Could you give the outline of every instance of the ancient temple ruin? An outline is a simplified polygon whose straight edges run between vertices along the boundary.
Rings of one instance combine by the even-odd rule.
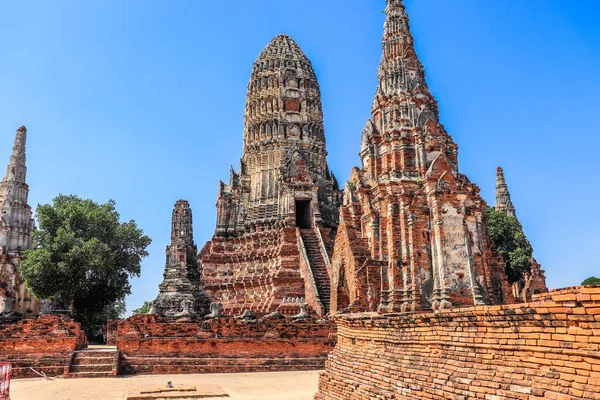
[[[529,272],[522,277],[523,278],[512,285],[512,293],[514,297],[523,301],[531,301],[532,295],[542,293],[549,292],[546,284],[545,271],[541,269],[541,265],[531,256],[531,268]],[[510,193],[504,175],[503,169],[499,166],[496,171],[496,201],[495,210],[504,213],[509,216],[517,218],[516,214],[516,210],[511,200]]]
[[[197,249],[193,238],[192,211],[187,200],[178,200],[175,204],[172,214],[171,235],[171,240],[166,249],[166,262],[163,281],[159,286],[159,294],[153,304],[153,312],[168,317],[180,317],[185,318],[197,315],[203,316],[207,312],[208,300],[204,294],[202,283],[200,279],[200,274],[197,268]]]
[[[345,188],[332,264],[333,269],[331,311],[349,311],[335,315],[338,341],[319,379],[319,390],[314,400],[381,399],[600,399],[600,380],[591,375],[600,362],[598,335],[592,327],[599,310],[600,289],[596,287],[569,288],[526,296],[527,304],[507,304],[515,301],[503,270],[503,259],[496,254],[486,232],[485,203],[479,195],[479,188],[459,172],[456,145],[439,122],[437,105],[426,85],[423,68],[416,55],[406,13],[402,0],[387,0],[379,81],[370,119],[363,133],[361,151],[362,169],[355,168]],[[497,173],[497,209],[511,216],[516,215],[501,168]],[[546,288],[538,265],[535,280]]]
[[[484,216],[485,201],[479,195],[480,189],[459,171],[456,145],[439,120],[438,105],[428,88],[423,67],[416,54],[407,16],[401,1],[388,0],[382,45],[383,51],[378,74],[379,81],[372,107],[372,115],[363,131],[360,152],[362,168],[354,168],[344,191],[339,226],[332,263],[333,271],[331,310],[377,310],[381,312],[413,311],[421,309],[442,309],[459,306],[506,303],[512,301],[501,258],[494,254],[486,232]]]
[[[329,255],[337,226],[340,195],[337,183],[326,162],[325,138],[319,84],[310,62],[296,43],[288,36],[281,34],[272,40],[255,61],[247,91],[243,144],[243,152],[237,172],[231,169],[229,184],[220,183],[217,204],[217,221],[214,236],[202,249],[199,256],[199,266],[207,294],[213,301],[222,303],[226,313],[238,313],[245,309],[261,313],[272,312],[282,305],[307,303],[311,311],[321,315],[327,312],[329,304]]]
[[[510,193],[507,186],[502,168],[498,165],[496,172],[496,203],[495,207],[496,211],[504,212],[508,216],[516,217],[516,211],[514,206],[511,200]]]
[[[23,250],[32,249],[32,232],[34,225],[31,208],[28,204],[28,196],[29,188],[26,182],[26,145],[27,129],[23,126],[16,131],[14,144],[7,168],[5,176],[0,185],[0,209],[2,214],[0,224],[0,312],[38,313],[39,309],[39,302],[28,291],[20,274],[20,263]]]

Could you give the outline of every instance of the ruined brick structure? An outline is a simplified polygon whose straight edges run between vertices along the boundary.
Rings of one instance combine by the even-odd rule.
[[[600,287],[580,287],[554,290],[549,293],[534,295],[532,303],[507,305],[483,306],[423,313],[387,316],[370,313],[345,314],[337,317],[338,339],[336,347],[326,363],[326,372],[321,375],[316,400],[351,400],[368,399],[397,400],[420,399],[479,399],[580,400],[600,399]]]
[[[39,310],[39,302],[28,291],[20,274],[20,263],[23,250],[32,249],[32,232],[34,225],[31,208],[28,204],[28,196],[29,188],[26,182],[26,145],[27,129],[23,126],[17,129],[12,153],[10,157],[5,176],[0,185],[0,209],[2,213],[0,223],[0,312],[17,312],[22,314],[33,313],[37,314]]]
[[[437,105],[426,86],[423,69],[415,53],[407,17],[402,0],[387,0],[385,28],[378,86],[372,114],[363,133],[361,151],[362,169],[354,169],[344,192],[332,264],[332,310],[352,311],[335,315],[338,341],[320,377],[316,400],[401,399],[600,399],[600,287],[569,288],[525,297],[534,301],[524,304],[502,304],[515,302],[504,273],[502,260],[495,252],[486,233],[484,214],[485,203],[479,195],[479,189],[457,170],[457,148],[438,120]],[[516,216],[502,171],[497,169],[497,210]],[[531,270],[540,291],[546,291],[543,273],[536,264]]]
[[[516,217],[516,211],[511,199],[510,193],[507,186],[502,168],[498,165],[496,172],[496,201],[495,210],[502,212],[509,216]]]
[[[531,261],[531,270],[519,281],[514,283],[512,287],[513,296],[523,301],[530,301],[533,294],[543,293],[548,291],[546,284],[545,273],[540,264],[532,256]],[[516,210],[511,200],[510,193],[507,186],[502,168],[497,166],[496,175],[496,203],[495,207],[496,211],[504,212],[507,215],[517,218],[516,214]]]
[[[217,222],[214,236],[199,253],[199,266],[206,291],[212,301],[223,303],[225,313],[235,314],[247,309],[260,314],[275,311],[282,303],[308,303],[310,311],[322,315],[326,313],[329,305],[330,271],[329,254],[338,221],[340,194],[336,180],[327,166],[322,108],[318,81],[309,60],[295,42],[287,35],[277,35],[264,50],[254,64],[247,92],[243,146],[243,152],[238,173],[231,169],[229,184],[220,183],[217,204]]]
[[[30,370],[31,367],[50,376],[68,374],[72,356],[74,352],[87,346],[86,335],[79,324],[67,318],[60,316],[45,316],[35,319],[29,319],[9,324],[0,324],[0,361],[11,361],[13,378],[32,377],[39,377],[36,373]]]
[[[171,235],[171,240],[166,249],[166,262],[163,281],[159,286],[159,293],[153,305],[156,313],[169,317],[191,317],[197,314],[203,315],[207,313],[208,300],[204,294],[203,287],[197,265],[197,249],[193,238],[192,211],[187,200],[178,200],[175,204],[172,214]]]
[[[121,374],[148,374],[242,372],[322,369],[328,354],[332,350],[336,340],[334,324],[330,321],[318,321],[311,319],[296,321],[285,319],[246,320],[231,318],[218,318],[192,323],[176,323],[156,315],[137,315],[124,321],[119,321],[116,337],[116,344],[122,355]]]
[[[388,0],[383,39],[383,53],[379,69],[379,82],[372,108],[372,118],[368,120],[362,135],[360,154],[362,169],[354,168],[344,191],[332,264],[333,268],[331,310],[335,311],[343,309],[391,312],[449,308],[455,306],[498,304],[512,301],[501,260],[492,250],[486,231],[484,216],[485,203],[479,194],[479,188],[458,171],[457,146],[439,122],[437,103],[427,87],[424,70],[415,52],[407,16],[401,0]]]

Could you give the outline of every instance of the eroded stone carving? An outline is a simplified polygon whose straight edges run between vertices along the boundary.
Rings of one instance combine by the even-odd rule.
[[[292,316],[291,319],[296,320],[301,320],[305,319],[310,318],[310,314],[307,311],[307,306],[305,303],[300,305],[300,312],[297,314]]]
[[[216,302],[215,304],[214,302],[210,304],[210,313],[205,316],[204,318],[206,319],[210,319],[223,317],[222,311],[223,307],[222,303]]]
[[[277,310],[264,316],[259,320],[261,321],[275,319],[285,319],[285,316],[280,313],[281,312],[277,311]]]
[[[149,301],[148,307],[148,315],[158,315],[158,312],[155,305],[155,301]]]
[[[240,315],[236,316],[235,319],[237,319],[245,321],[256,321],[257,319],[256,315],[255,315],[249,310],[244,310],[244,312]]]
[[[192,309],[193,301],[192,301],[188,299],[183,299],[181,302],[182,311],[174,315],[178,322],[189,321],[196,315]]]

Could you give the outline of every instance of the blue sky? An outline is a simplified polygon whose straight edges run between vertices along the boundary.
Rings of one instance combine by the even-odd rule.
[[[218,180],[228,180],[230,164],[237,166],[241,154],[245,93],[253,61],[273,36],[283,32],[293,37],[311,60],[321,85],[330,166],[341,182],[347,180],[351,167],[358,164],[360,133],[369,114],[375,88],[385,4],[383,0],[305,0],[301,3],[276,0],[191,1],[122,0],[0,1],[0,165],[7,163],[16,129],[23,124],[28,128],[28,178],[31,205],[50,202],[58,193],[75,194],[102,202],[113,198],[124,220],[134,219],[153,240],[149,257],[143,261],[141,278],[133,280],[133,293],[128,299],[129,310],[156,296],[162,276],[173,204],[179,197],[191,201],[196,241],[200,248],[213,234]],[[594,0],[405,0],[419,56],[426,69],[430,89],[439,102],[442,122],[459,146],[459,169],[480,186],[483,197],[493,205],[495,168],[502,164],[519,217],[545,271],[549,287],[574,286],[590,275],[599,275],[600,219],[598,212],[600,127],[597,121],[600,94],[600,2]]]

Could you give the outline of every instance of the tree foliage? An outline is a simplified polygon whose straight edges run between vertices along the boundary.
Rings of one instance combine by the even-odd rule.
[[[586,279],[582,282],[582,285],[600,285],[600,278],[598,278],[594,276],[593,276]]]
[[[99,321],[113,320],[117,320],[122,319],[126,316],[126,304],[124,298],[121,298],[114,302],[105,306],[102,311],[98,318]]]
[[[138,314],[147,314],[149,311],[150,306],[149,301],[144,301],[143,305],[139,308],[133,310],[132,313],[133,315]]]
[[[51,204],[38,205],[36,212],[39,227],[34,233],[35,249],[24,251],[24,258],[21,265],[21,271],[28,287],[37,298],[54,297],[71,306],[75,317],[82,321],[86,320],[90,322],[103,312],[104,308],[122,300],[130,291],[129,277],[140,276],[141,260],[148,255],[146,248],[152,241],[136,226],[135,221],[119,222],[119,215],[115,208],[115,202],[111,200],[104,204],[99,204],[89,199],[82,199],[74,195],[58,195]]]
[[[486,210],[488,232],[495,247],[498,252],[503,258],[505,265],[505,272],[511,284],[521,279],[524,274],[530,271],[531,267],[531,259],[533,251],[532,247],[530,243],[523,232],[522,226],[516,217],[506,215],[505,213],[497,211],[491,207],[487,207]]]

